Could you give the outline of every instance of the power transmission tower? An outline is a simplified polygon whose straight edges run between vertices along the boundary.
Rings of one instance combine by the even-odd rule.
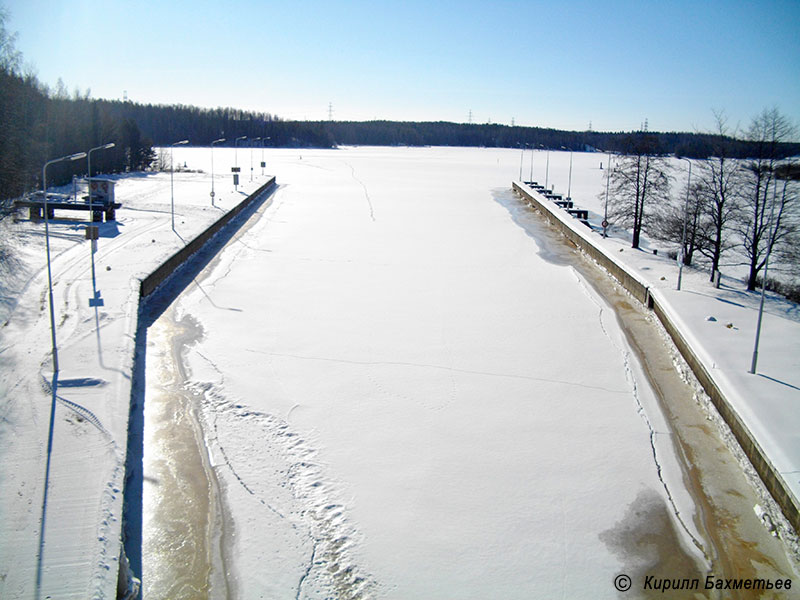
[[[468,123],[471,124],[472,124],[473,116],[472,110],[470,108],[468,118]]]
[[[329,121],[333,121],[333,112],[332,103],[329,102],[328,113],[328,119]]]

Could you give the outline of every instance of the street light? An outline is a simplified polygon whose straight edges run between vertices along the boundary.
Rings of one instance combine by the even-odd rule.
[[[608,151],[608,160],[606,172],[607,178],[604,212],[604,218],[602,223],[603,229],[603,238],[607,238],[608,216],[609,185],[610,181],[612,153]]]
[[[550,151],[548,147],[547,152],[546,173],[546,178],[545,189],[548,189],[549,177],[549,153]]]
[[[174,212],[174,190],[173,175],[174,171],[173,150],[174,146],[179,145],[183,145],[188,144],[188,140],[182,140],[171,144],[170,157],[171,190],[171,214],[172,230],[175,231]]]
[[[214,206],[215,191],[214,190],[214,172],[213,149],[214,145],[225,141],[225,138],[220,138],[211,142],[211,190],[210,194],[211,198],[212,206]]]
[[[570,163],[569,170],[568,187],[567,200],[571,200],[571,178],[572,174],[573,156],[573,152],[570,148]],[[561,149],[566,151],[567,149],[563,146],[561,146]]]
[[[530,176],[530,181],[533,182],[533,174],[534,156],[535,150],[533,146],[531,146],[531,155]]]
[[[251,183],[253,179],[253,142],[261,140],[261,139],[260,135],[259,137],[251,138],[250,141],[250,157],[251,159],[250,178]]]
[[[261,155],[261,159],[262,177],[264,174],[264,169],[265,165],[264,156],[264,151],[265,141],[271,139],[271,137],[263,137],[261,140],[261,147],[262,151]]]
[[[265,165],[264,156],[264,151],[265,141],[271,139],[271,137],[265,137],[261,139],[261,147],[262,151],[261,155],[261,159],[262,177],[264,174],[264,169]]]
[[[774,241],[775,234],[773,222],[777,188],[777,181],[774,181],[773,196],[768,224],[769,236],[768,240],[769,242],[765,259],[764,268],[764,272],[762,278],[762,287],[760,300],[759,313],[757,322],[756,333],[750,371],[751,374],[756,374],[760,337],[763,315],[763,311],[765,296],[765,289],[767,280],[769,259]],[[784,179],[783,196],[785,202],[787,179]]]
[[[49,238],[49,210],[47,200],[47,194],[46,171],[48,166],[52,164],[64,161],[75,161],[87,157],[87,152],[81,152],[56,159],[46,162],[43,168],[42,182],[43,188],[45,228],[46,234],[46,246],[49,298],[49,306],[51,329],[51,338],[53,359],[54,375],[58,375],[59,369],[57,351],[52,285],[52,279]]]
[[[247,136],[240,136],[235,139],[235,167],[238,167],[238,141],[247,139]]]
[[[88,164],[87,169],[88,169],[87,176],[87,185],[90,178],[91,180],[91,153],[96,150],[107,149],[114,147],[115,143],[111,142],[97,147],[92,148],[88,151],[87,155],[88,159],[87,160]],[[93,209],[92,198],[91,185],[89,185],[89,198],[90,208]]]
[[[684,262],[684,256],[686,244],[687,221],[688,217],[688,208],[690,192],[691,173],[692,163],[688,158],[681,158],[681,160],[686,160],[689,166],[688,173],[686,197],[684,209],[684,217],[680,251],[678,255],[679,270],[676,290],[681,291],[682,273]]]
[[[91,153],[97,150],[108,149],[115,147],[115,143],[112,142],[96,147],[90,149],[87,154],[88,158],[88,173],[87,178],[91,178]]]
[[[240,170],[238,166],[238,141],[247,139],[247,136],[241,136],[235,139],[235,165],[232,169],[235,189],[238,191],[238,184],[239,174]]]

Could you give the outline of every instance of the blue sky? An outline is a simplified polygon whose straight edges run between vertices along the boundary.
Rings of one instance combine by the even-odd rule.
[[[646,118],[652,131],[697,131],[713,127],[713,110],[726,111],[730,124],[745,127],[758,111],[776,106],[798,124],[800,115],[800,0],[769,1],[659,1],[489,2],[463,1],[347,2],[195,1],[0,0],[10,13],[7,28],[18,33],[17,46],[43,83],[54,86],[60,76],[70,91],[91,89],[92,97],[129,98],[137,102],[235,107],[270,112],[283,118],[326,119],[330,102],[335,120],[387,119],[467,121],[471,110],[473,121],[586,130],[615,131],[637,129]]]

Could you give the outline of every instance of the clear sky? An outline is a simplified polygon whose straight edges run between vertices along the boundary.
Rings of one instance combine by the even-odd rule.
[[[259,1],[0,0],[10,14],[6,29],[18,32],[17,46],[43,83],[54,86],[60,76],[69,90],[90,88],[93,97],[121,99],[125,90],[132,101],[209,107],[228,106],[268,112],[287,119],[327,120],[330,103],[336,120],[437,120],[485,122],[568,129],[613,131],[637,129],[647,118],[651,131],[697,131],[713,127],[712,109],[725,111],[731,124],[745,126],[757,112],[774,106],[800,124],[800,0],[719,1],[689,0],[494,2],[432,0],[327,2],[312,0],[285,2]]]

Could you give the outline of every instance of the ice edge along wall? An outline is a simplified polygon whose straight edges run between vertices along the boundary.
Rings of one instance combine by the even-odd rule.
[[[727,399],[720,387],[687,341],[675,319],[671,317],[664,301],[660,299],[658,290],[652,290],[633,273],[598,246],[580,229],[584,226],[547,201],[541,195],[516,180],[512,185],[515,192],[527,199],[556,229],[578,248],[606,270],[634,297],[643,305],[652,310],[666,330],[703,388],[730,429],[766,487],[796,532],[800,532],[800,506],[778,471],[771,462],[755,438]]]
[[[139,312],[143,305],[152,294],[194,256],[199,251],[238,216],[266,193],[271,191],[277,183],[274,176],[229,211],[224,214],[190,242],[174,254],[147,276],[139,281],[136,316],[129,327],[132,341],[131,348],[132,359],[131,364],[131,373],[135,373],[141,368],[145,358],[143,354],[136,351],[140,346],[138,337],[141,332],[139,326]],[[136,389],[132,384],[130,391],[130,410],[125,462],[126,470],[130,468],[131,436],[130,430],[137,418],[133,413],[137,410]],[[126,590],[129,571],[125,568],[128,560],[120,560],[120,567],[117,579],[118,595]],[[120,538],[120,556],[125,557],[125,546]],[[125,523],[120,523],[121,530],[125,530]],[[120,499],[125,504],[124,493]],[[128,472],[125,476],[127,489]],[[123,520],[126,513],[123,509]]]

